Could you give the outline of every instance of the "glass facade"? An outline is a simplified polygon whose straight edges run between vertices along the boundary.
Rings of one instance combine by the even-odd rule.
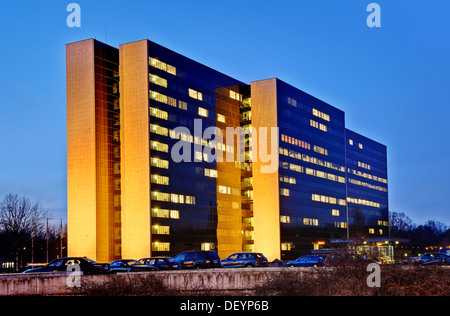
[[[101,43],[95,41],[95,84],[96,106],[94,123],[87,121],[83,125],[94,124],[97,132],[95,140],[98,181],[96,200],[97,208],[103,210],[96,222],[108,228],[107,233],[95,233],[97,246],[104,237],[109,241],[108,255],[96,256],[106,261],[123,257],[173,256],[182,251],[195,249],[216,250],[222,258],[239,251],[261,251],[270,259],[291,259],[327,243],[332,238],[345,238],[353,234],[367,233],[384,236],[388,231],[386,147],[346,129],[344,112],[277,79],[262,80],[246,84],[152,42],[146,40],[122,45],[118,48],[101,49]],[[278,168],[273,172],[265,173],[260,158],[261,139],[258,134],[260,127],[277,128],[275,156]],[[69,254],[84,255],[82,248],[69,241]],[[68,97],[68,109],[72,107],[79,96],[72,94]],[[68,198],[69,208],[85,193]],[[69,217],[69,231],[81,220]],[[69,86],[78,82],[82,77],[68,77]],[[70,185],[77,186],[81,179],[69,179]],[[84,48],[73,43],[73,52]],[[67,115],[69,123],[76,120],[76,116]],[[68,62],[76,55],[69,50]],[[68,148],[74,142],[69,138]],[[85,169],[88,176],[92,169]]]

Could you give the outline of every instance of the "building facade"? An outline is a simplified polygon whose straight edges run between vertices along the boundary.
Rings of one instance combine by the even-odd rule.
[[[387,236],[388,230],[387,168],[385,146],[346,129],[344,112],[277,79],[260,80],[246,84],[147,40],[124,44],[117,49],[91,39],[67,45],[68,205],[68,255],[85,256],[101,261],[111,261],[118,258],[140,258],[152,256],[173,256],[182,251],[194,249],[217,250],[221,258],[238,251],[262,252],[271,260],[292,258],[326,244],[331,239],[359,235]]]

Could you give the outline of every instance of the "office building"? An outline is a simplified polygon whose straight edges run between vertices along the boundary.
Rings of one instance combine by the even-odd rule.
[[[388,236],[388,218],[386,147],[346,128],[344,112],[278,79],[270,79],[244,83],[172,51],[148,40],[124,44],[117,48],[90,39],[67,45],[68,207],[68,255],[86,256],[99,261],[111,261],[118,258],[138,259],[151,256],[173,256],[182,251],[193,249],[217,250],[221,258],[238,251],[263,252],[270,260],[292,258],[325,245],[333,238],[347,238],[356,235]]]

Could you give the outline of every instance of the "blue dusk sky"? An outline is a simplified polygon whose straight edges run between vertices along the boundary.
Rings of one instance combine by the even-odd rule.
[[[66,99],[65,90],[65,44],[89,38],[95,38],[112,46],[143,39],[148,39],[247,83],[258,80],[276,77],[344,111],[348,128],[388,146],[389,201],[391,211],[404,212],[418,225],[432,219],[450,225],[450,21],[450,0],[418,1],[378,0],[381,10],[381,28],[369,28],[366,22],[370,0],[309,0],[275,1],[253,0],[205,1],[185,0],[143,1],[90,0],[76,1],[44,1],[0,1],[1,63],[0,90],[1,94],[0,137],[0,200],[8,193],[23,195],[39,202],[53,214],[54,220],[66,219],[67,196],[66,191]],[[66,6],[73,2],[81,6],[81,27],[68,28]]]

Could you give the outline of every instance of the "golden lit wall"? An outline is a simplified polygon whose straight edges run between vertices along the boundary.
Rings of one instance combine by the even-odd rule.
[[[218,253],[221,258],[225,258],[234,253],[242,251],[242,226],[241,195],[222,194],[217,191],[217,206],[218,224],[217,231]],[[240,127],[239,104],[239,100],[232,100],[229,96],[229,89],[238,90],[238,86],[230,87],[216,89],[216,113],[225,116],[225,123],[216,121],[217,127],[221,129],[223,134],[223,141],[226,145],[227,140],[226,135],[226,127]],[[223,162],[217,162],[217,185],[225,186],[241,190],[241,170],[235,166],[234,161],[228,162],[226,161],[224,152]],[[235,151],[235,160],[238,151]]]
[[[122,258],[140,259],[151,255],[150,190],[150,142],[149,131],[150,127],[149,118],[149,79],[148,40],[125,44],[120,46],[120,84],[121,106],[121,162],[122,186],[121,197],[122,213],[121,217],[122,223]]]
[[[95,106],[94,43],[93,39],[66,45],[67,115],[67,191],[68,213],[68,256],[85,256],[97,260],[96,237],[96,157],[95,134]]]
[[[261,173],[261,166],[267,165],[261,162],[259,155],[255,152],[257,148],[253,145],[253,204],[254,226],[254,252],[261,252],[271,261],[275,259],[281,259],[279,199],[279,175],[278,171],[271,173]],[[277,98],[276,79],[269,79],[251,83],[252,111],[252,125],[258,132],[258,136],[260,136],[259,127],[267,127],[269,131],[268,143],[267,147],[270,151],[270,127],[277,127]],[[258,137],[258,149],[260,146],[260,137]]]

